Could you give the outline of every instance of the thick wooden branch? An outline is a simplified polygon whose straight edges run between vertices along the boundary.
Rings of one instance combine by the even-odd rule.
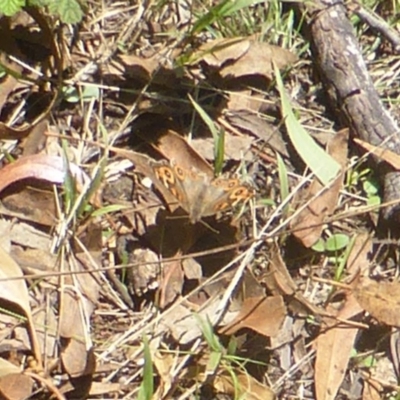
[[[314,60],[331,101],[339,114],[339,118],[351,128],[354,135],[377,146],[382,146],[400,154],[400,132],[396,124],[382,104],[367,69],[351,24],[347,17],[345,7],[341,0],[322,0],[313,2],[313,10],[308,10]],[[392,201],[400,198],[400,172],[392,170],[387,166],[376,160],[384,185],[384,202]],[[382,215],[385,219],[394,218],[400,221],[400,205],[393,205],[383,210]]]

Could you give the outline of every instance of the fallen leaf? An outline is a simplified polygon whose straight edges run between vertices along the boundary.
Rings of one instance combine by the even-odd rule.
[[[358,138],[353,138],[354,142],[358,144],[373,155],[377,157],[381,160],[385,161],[391,165],[391,166],[397,170],[400,170],[400,156],[394,152],[388,149],[373,145],[369,143]]]
[[[31,378],[27,376],[20,373],[15,373],[0,377],[0,391],[2,399],[13,400],[21,400],[29,398],[31,396],[33,387],[33,382]]]
[[[5,220],[0,220],[0,234],[6,235],[13,243],[28,247],[32,249],[38,249],[48,252],[51,246],[51,239],[49,234],[40,229],[36,228],[31,224],[29,224],[22,222],[13,223],[13,221]]]
[[[36,334],[33,323],[28,291],[27,289],[25,280],[21,279],[7,279],[10,278],[23,277],[22,271],[18,265],[0,245],[0,258],[1,262],[0,273],[0,300],[2,304],[5,300],[4,308],[7,308],[10,302],[11,303],[18,306],[27,319],[27,325],[29,329],[32,346],[36,359],[41,366],[42,362],[41,354]]]
[[[297,56],[285,49],[263,42],[259,42],[249,38],[237,37],[239,38],[224,38],[218,39],[205,43],[194,56],[197,61],[202,60],[210,66],[218,69],[218,72],[222,78],[235,78],[252,75],[260,75],[272,80],[273,72],[273,62],[280,68],[284,68],[292,64],[297,60]]]
[[[299,292],[295,283],[292,278],[280,253],[280,248],[278,244],[274,242],[272,249],[270,262],[267,269],[263,275],[262,281],[273,295],[280,295],[287,296],[290,300],[288,306],[291,311],[297,314],[301,314],[308,315],[309,313],[317,315],[326,315],[327,313],[323,309],[316,306],[310,302]]]
[[[250,297],[245,299],[241,308],[234,320],[220,330],[220,334],[232,335],[242,328],[248,328],[262,335],[269,337],[277,334],[281,326],[286,315],[286,308],[282,296],[272,296],[270,297],[262,297],[254,298]]]
[[[270,148],[278,152],[285,157],[289,156],[285,143],[279,131],[271,124],[253,112],[243,109],[238,110],[231,110],[225,114],[227,121],[236,128],[243,130],[255,137],[264,140]]]
[[[308,202],[308,205],[292,220],[290,225],[294,236],[306,247],[311,247],[320,238],[323,228],[323,224],[325,217],[332,214],[336,207],[344,177],[344,168],[347,162],[347,154],[348,129],[337,132],[328,145],[327,152],[342,166],[342,172],[338,175],[330,186],[324,190],[324,187],[316,177],[310,185],[300,196],[301,200],[301,205]]]
[[[20,373],[20,368],[18,367],[14,364],[8,361],[1,357],[0,358],[0,377],[2,377],[6,376],[10,374],[16,374]]]
[[[52,226],[56,223],[57,213],[55,205],[54,191],[44,190],[30,186],[24,186],[13,192],[2,197],[1,203],[2,213],[33,222],[48,226]]]
[[[181,168],[188,170],[194,169],[203,173],[212,178],[214,177],[214,171],[210,164],[198,153],[192,147],[183,137],[171,129],[168,129],[164,131],[160,131],[157,141],[155,145],[156,149],[169,160],[174,160]]]
[[[356,237],[347,261],[347,273],[354,276],[358,274],[361,276],[364,276],[369,273],[370,259],[369,255],[372,251],[372,247],[373,245],[371,235],[366,232],[358,233]],[[349,278],[348,280],[350,281],[353,279]]]
[[[161,380],[161,384],[160,384],[154,397],[161,399],[167,394],[172,387],[174,380],[172,374],[173,369],[175,360],[175,357],[171,354],[163,354],[158,351],[152,356],[152,361],[156,369]]]
[[[315,388],[317,400],[332,400],[336,399],[337,393],[346,373],[347,366],[349,361],[356,337],[359,329],[335,321],[331,319],[326,319],[327,322],[322,325],[322,331],[319,335],[316,342],[317,349],[316,353],[315,370]],[[327,311],[341,319],[349,319],[357,315],[363,311],[352,294],[347,294],[345,303],[338,313],[332,306]]]
[[[365,379],[363,383],[363,389],[362,400],[381,400],[382,398],[383,392],[383,388],[381,384],[379,382],[373,381],[369,379]]]
[[[65,277],[66,281],[61,294],[60,321],[59,322],[59,334],[63,339],[67,339],[61,353],[61,359],[64,367],[70,376],[75,377],[79,377],[85,375],[92,374],[95,368],[95,363],[92,352],[92,343],[89,334],[89,330],[88,323],[90,319],[90,311],[92,310],[87,311],[88,302],[83,295],[78,296],[79,288],[75,285],[73,291],[70,281],[70,277]]]
[[[247,136],[240,137],[232,135],[225,131],[224,154],[224,160],[232,160],[239,161],[244,160],[248,161],[253,160],[253,156],[251,152],[251,146],[254,141],[251,137]],[[210,160],[214,160],[214,142],[212,138],[199,138],[191,140],[191,144],[194,150],[198,152],[203,158]]]
[[[230,395],[234,398],[242,397],[248,400],[272,400],[276,398],[272,389],[262,384],[250,375],[235,371],[235,383],[232,378],[232,375],[224,371],[216,375],[213,383],[215,388],[221,393]]]
[[[59,184],[64,183],[66,174],[65,163],[61,157],[42,154],[33,155],[22,157],[16,161],[4,166],[0,171],[0,192],[9,185],[20,180],[29,178],[38,179],[48,182]],[[80,167],[72,163],[68,163],[72,174],[77,180],[78,185],[83,186],[84,182],[89,178]]]
[[[179,251],[176,255],[177,259],[172,261],[167,262],[163,262],[162,267],[162,281],[160,285],[159,293],[159,305],[161,309],[165,308],[169,305],[180,295],[181,295],[184,281],[184,275],[180,258],[181,254]]]
[[[361,307],[380,322],[386,325],[400,327],[400,282],[377,282],[367,278],[362,278],[355,286],[354,290],[354,295]]]
[[[151,81],[152,84],[162,85],[174,89],[179,85],[180,81],[177,73],[174,69],[165,67],[164,58],[163,54],[156,53],[155,55],[145,58],[134,55],[120,55],[119,57],[122,61],[125,70],[125,74],[129,77],[146,83]]]

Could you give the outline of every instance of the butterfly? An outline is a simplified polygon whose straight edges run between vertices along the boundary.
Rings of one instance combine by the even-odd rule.
[[[211,178],[206,174],[195,169],[187,170],[174,163],[169,163],[165,161],[153,162],[152,168],[156,179],[177,201],[181,207],[188,213],[190,222],[194,224],[203,218],[224,212],[248,201],[254,196],[254,190],[250,185],[243,183],[238,179],[221,177],[215,178]]]

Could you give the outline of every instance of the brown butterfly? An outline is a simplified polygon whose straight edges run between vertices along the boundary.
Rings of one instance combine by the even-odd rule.
[[[254,195],[254,189],[249,185],[242,183],[239,179],[218,177],[220,178],[211,178],[202,172],[184,169],[173,163],[170,164],[165,161],[153,163],[152,167],[156,178],[178,202],[181,207],[189,214],[190,221],[194,224],[204,217],[215,215],[228,210],[251,199]]]

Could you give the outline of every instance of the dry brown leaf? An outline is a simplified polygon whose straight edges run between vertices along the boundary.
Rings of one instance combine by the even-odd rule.
[[[233,136],[227,132],[225,132],[224,155],[224,160],[233,160],[238,161],[245,160],[249,161],[254,159],[254,158],[250,150],[254,140],[253,138],[246,136],[238,137],[240,136]],[[193,139],[191,143],[193,149],[197,151],[200,155],[206,159],[210,160],[214,159],[214,142],[212,138],[200,138],[198,139]]]
[[[332,400],[336,399],[337,392],[345,376],[347,367],[358,331],[358,328],[347,326],[342,323],[335,322],[331,319],[327,319],[328,323],[324,324],[324,328],[318,337],[316,344],[317,348],[315,366],[315,387],[317,400]],[[346,302],[338,313],[331,307],[327,310],[332,314],[337,314],[337,317],[343,319],[349,319],[359,314],[362,310],[352,294],[348,294],[346,298]]]
[[[2,197],[1,203],[2,213],[33,222],[48,226],[52,226],[56,223],[57,215],[54,196],[54,192],[47,190],[43,190],[29,186],[25,186],[16,191],[7,195]]]
[[[348,274],[354,276],[358,274],[361,276],[363,276],[369,273],[369,268],[370,264],[369,255],[372,250],[372,238],[368,232],[358,233],[355,239],[354,243],[347,261],[347,270]],[[350,281],[353,279],[349,278],[348,280]]]
[[[326,216],[331,215],[335,209],[338,201],[339,193],[343,183],[344,173],[345,172],[341,172],[328,189],[323,190],[324,186],[315,178],[308,189],[302,193],[302,205],[310,199],[308,206],[301,211],[291,222],[291,228],[295,237],[306,247],[312,247],[320,237],[323,229],[323,222]],[[348,129],[343,129],[337,133],[328,144],[327,151],[342,167],[343,171],[347,162],[348,140]]]
[[[191,170],[192,168],[205,174],[211,178],[215,177],[213,169],[207,161],[199,154],[192,147],[183,137],[171,129],[168,129],[160,133],[155,148],[169,160],[174,160],[178,165],[184,169]]]
[[[77,377],[92,373],[94,369],[93,361],[90,353],[92,345],[88,332],[87,322],[90,316],[85,314],[82,298],[84,296],[77,296],[70,287],[66,286],[62,293],[62,298],[60,311],[59,334],[62,338],[68,339],[66,346],[62,349],[61,358],[65,369],[70,376]]]
[[[91,397],[106,395],[109,399],[110,398],[112,393],[114,392],[118,392],[122,390],[124,385],[123,383],[101,382],[92,381],[90,385],[90,393],[89,393]]]
[[[235,62],[226,64],[219,72],[222,78],[238,78],[243,76],[256,75],[261,75],[268,79],[273,79],[273,63],[280,69],[285,68],[298,60],[297,56],[286,49],[263,42],[250,41],[252,42],[247,52]]]
[[[10,374],[17,374],[21,372],[19,367],[18,367],[14,364],[4,359],[5,358],[0,357],[0,377],[2,377],[6,376]]]
[[[195,61],[204,60],[209,66],[221,68],[225,63],[237,60],[243,56],[249,50],[251,43],[248,39],[240,37],[236,38],[221,38],[213,40],[202,45],[197,53],[194,54]]]
[[[250,375],[246,375],[235,370],[235,375],[237,382],[232,382],[232,376],[227,372],[221,372],[216,375],[213,383],[216,390],[222,393],[230,395],[235,398],[243,396],[247,400],[272,400],[276,398],[272,390],[268,387],[262,384]]]
[[[125,74],[129,77],[131,77],[136,80],[140,80],[147,83],[151,81],[153,84],[162,85],[174,89],[179,85],[179,78],[174,70],[166,67],[165,64],[165,59],[162,54],[157,53],[150,58],[145,58],[134,55],[120,55],[119,57],[122,61],[125,68]]]
[[[32,224],[28,224],[23,222],[13,223],[13,221],[7,220],[0,220],[0,235],[3,235],[3,239],[6,237],[13,241],[12,242],[26,247],[43,250],[48,252],[50,248],[51,240],[50,235],[42,230],[35,228]]]
[[[182,266],[186,279],[191,280],[196,280],[200,281],[201,280],[203,276],[202,272],[202,268],[199,262],[198,262],[193,258],[187,258],[183,260],[182,261]]]
[[[371,380],[367,379],[363,382],[364,387],[363,388],[362,400],[380,400],[382,399],[381,395],[383,391],[383,387],[377,382],[372,382]]]
[[[369,143],[358,138],[354,138],[353,140],[362,147],[369,152],[380,159],[388,163],[397,170],[400,170],[400,156],[394,152],[388,149],[383,148],[378,146],[375,146]]]
[[[0,258],[1,262],[0,271],[0,302],[7,302],[2,307],[7,308],[9,303],[11,303],[18,306],[25,315],[27,319],[27,325],[28,325],[34,354],[40,366],[42,365],[42,361],[41,354],[36,334],[33,323],[28,291],[26,285],[25,280],[21,279],[15,280],[6,280],[9,278],[22,277],[23,275],[21,269],[5,250],[0,245]]]
[[[361,307],[380,322],[386,325],[400,327],[400,282],[379,282],[366,278],[364,278],[359,280],[358,284],[354,287],[354,295]]]
[[[165,308],[175,300],[182,292],[183,285],[184,281],[184,276],[180,258],[181,254],[179,251],[176,256],[179,259],[168,262],[163,262],[162,271],[162,280],[159,291],[160,295],[159,305],[161,309]]]
[[[172,375],[172,371],[176,359],[174,355],[170,354],[162,354],[157,350],[152,356],[152,361],[161,379],[161,383],[157,389],[156,394],[155,392],[154,398],[162,399],[168,393],[172,386],[174,380]]]
[[[217,68],[219,73],[222,78],[235,78],[252,75],[260,75],[272,80],[273,72],[273,62],[280,68],[284,68],[293,63],[297,60],[297,56],[285,49],[263,42],[259,42],[252,39],[237,37],[239,38],[217,39],[203,45],[195,56],[196,60],[202,60],[212,67]]]
[[[33,382],[31,378],[27,376],[20,373],[15,373],[0,377],[0,388],[1,398],[5,400],[23,400],[29,398],[32,393],[33,386]]]
[[[234,320],[220,330],[220,334],[232,335],[242,328],[249,328],[262,335],[269,337],[277,334],[281,326],[286,315],[286,308],[282,296],[272,296],[270,297],[250,297],[245,299],[239,313]]]
[[[243,130],[255,137],[263,140],[274,150],[278,152],[285,157],[289,156],[286,146],[279,131],[271,124],[254,113],[244,109],[232,110],[225,114],[227,121],[233,126],[241,130]]]
[[[8,98],[9,94],[17,87],[18,83],[17,79],[16,79],[11,75],[7,75],[3,80],[0,85],[0,111],[1,111]],[[20,69],[22,70],[21,66]],[[13,66],[16,67],[16,65]]]
[[[41,30],[36,32],[37,35],[30,34],[29,30],[25,30],[26,37],[23,42],[29,41],[39,35],[41,38],[37,44],[43,47],[44,42],[46,45],[46,49],[51,51],[46,53],[47,58],[52,55],[53,66],[59,73],[62,69],[62,62],[57,41],[57,35],[53,35],[47,20],[40,17],[32,10],[26,9],[26,14],[21,12],[19,15],[23,14],[28,15],[40,26]],[[24,124],[18,128],[10,127],[0,121],[0,137],[3,139],[20,139],[29,135],[34,127],[46,118],[54,106],[59,96],[59,91],[54,89],[50,95],[51,97],[46,103],[46,107],[36,107],[39,112],[33,122],[27,123],[23,118]],[[19,64],[10,63],[4,55],[14,55],[21,60],[27,59],[20,51],[20,47],[17,42],[16,38],[7,24],[2,24],[2,29],[0,48],[5,51],[1,60],[2,64],[7,66],[12,70],[21,72],[21,76],[28,73],[26,68],[22,74],[23,67]],[[44,68],[48,67],[48,62],[41,63]],[[48,93],[42,93],[44,99]],[[58,82],[61,86],[61,75]],[[45,86],[38,84],[39,88]],[[37,78],[36,75],[32,80]],[[31,27],[31,22],[28,23]],[[1,39],[6,38],[6,40]]]
[[[297,287],[288,271],[285,263],[280,253],[280,248],[277,243],[273,243],[272,252],[270,263],[262,279],[265,284],[273,295],[279,295],[288,296],[291,300],[288,305],[292,312],[308,315],[310,313],[318,315],[326,315],[326,312],[308,301],[302,294],[298,292]]]

